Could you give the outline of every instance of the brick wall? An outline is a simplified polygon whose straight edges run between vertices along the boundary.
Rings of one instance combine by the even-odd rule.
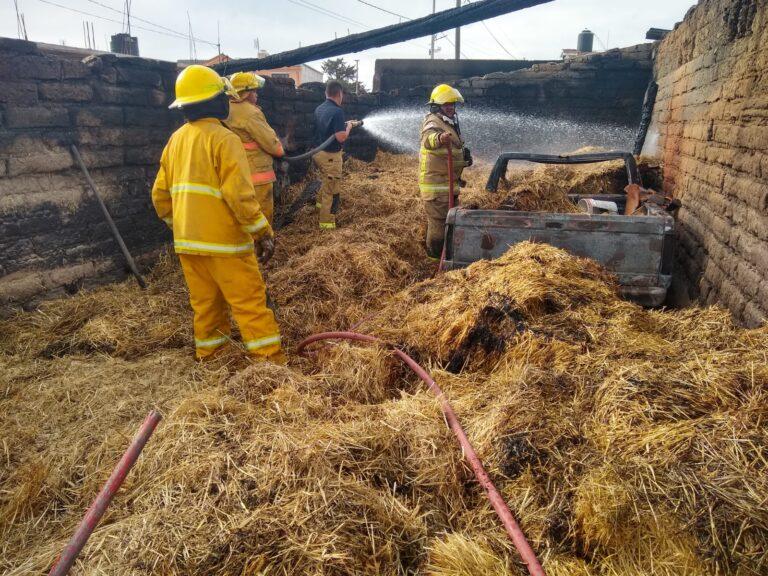
[[[0,313],[21,306],[34,306],[39,299],[72,293],[90,284],[113,280],[125,274],[124,263],[94,199],[86,191],[82,174],[74,165],[68,146],[76,144],[133,256],[151,255],[171,238],[168,230],[156,217],[149,198],[162,148],[173,130],[182,122],[179,113],[168,110],[177,71],[174,63],[105,54],[88,56],[83,51],[50,47],[42,48],[34,43],[0,38]],[[269,80],[262,93],[262,105],[270,122],[285,140],[287,150],[303,151],[311,145],[314,108],[325,98],[318,86],[295,90],[292,81]],[[349,96],[345,106],[350,117],[362,118],[379,103],[377,96]],[[360,157],[372,158],[377,146],[360,132],[349,139],[348,151]]]
[[[373,90],[377,92],[386,92],[407,90],[414,86],[433,86],[443,83],[452,83],[465,78],[480,76],[495,72],[507,72],[520,69],[529,68],[533,65],[548,62],[537,60],[508,60],[466,59],[455,60],[445,59],[376,59],[373,83]]]
[[[644,151],[663,160],[665,190],[681,199],[679,261],[689,296],[707,303],[719,303],[729,308],[736,318],[748,325],[759,325],[768,314],[768,0],[702,0],[659,46],[655,72],[659,86],[651,127]]]
[[[486,106],[514,112],[586,121],[603,122],[633,127],[638,124],[645,90],[652,76],[652,51],[655,44],[648,43],[580,57],[564,62],[538,63],[529,68],[507,72],[497,72],[454,82],[470,106]],[[426,101],[433,86],[425,84],[400,93],[400,100],[422,103]]]

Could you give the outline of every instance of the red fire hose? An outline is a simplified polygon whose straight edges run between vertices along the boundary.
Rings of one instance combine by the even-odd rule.
[[[448,202],[449,211],[455,206],[454,189],[454,170],[451,141],[450,140],[446,143],[447,155],[448,182],[449,183]],[[444,243],[437,272],[442,272],[446,254],[445,237],[444,239]]]
[[[479,483],[485,490],[490,502],[500,519],[510,538],[526,565],[531,576],[545,576],[545,572],[506,503],[490,479],[451,406],[441,389],[426,371],[408,355],[402,351],[387,344],[375,337],[354,332],[325,332],[310,336],[298,345],[296,353],[301,354],[306,347],[315,342],[333,339],[351,340],[379,344],[391,347],[393,353],[412,369],[437,397],[448,425],[455,435]]]
[[[67,545],[49,573],[49,576],[62,576],[67,574],[84,546],[105,512],[115,494],[125,479],[162,417],[157,411],[152,410],[145,419],[139,431],[115,468],[104,486],[93,502]]]

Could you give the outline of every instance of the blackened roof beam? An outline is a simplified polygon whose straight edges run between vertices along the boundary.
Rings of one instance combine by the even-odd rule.
[[[261,58],[231,60],[213,67],[217,72],[228,74],[240,71],[267,70],[314,61],[402,42],[439,33],[444,31],[549,2],[554,0],[480,0],[461,7],[443,11],[403,23],[388,26],[322,43],[300,48]]]

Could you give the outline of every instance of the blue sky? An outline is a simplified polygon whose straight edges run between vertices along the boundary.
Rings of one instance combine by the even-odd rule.
[[[141,55],[166,60],[186,59],[190,57],[188,13],[196,43],[197,57],[206,58],[216,55],[217,25],[220,32],[222,52],[234,57],[255,57],[255,43],[273,53],[399,22],[398,18],[355,0],[132,0],[133,34],[139,36]],[[648,27],[671,28],[695,2],[687,0],[556,0],[550,3],[462,28],[462,51],[467,58],[510,58],[557,59],[562,48],[575,47],[577,34],[585,27],[597,34],[596,49],[642,43]],[[83,21],[93,22],[98,49],[105,49],[110,35],[122,31],[123,19],[120,13],[125,0],[16,0],[25,17],[29,39],[83,47]],[[360,79],[370,87],[375,58],[428,58],[429,37],[346,56],[348,60],[360,59]],[[411,19],[432,12],[432,0],[365,0]],[[17,37],[14,0],[0,0],[0,36]],[[437,58],[453,58],[453,31],[437,42]],[[457,0],[436,0],[437,10],[455,7]]]

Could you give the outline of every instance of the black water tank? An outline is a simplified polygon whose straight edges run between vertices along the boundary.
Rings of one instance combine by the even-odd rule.
[[[594,35],[589,29],[585,29],[578,35],[577,48],[578,52],[593,52],[593,45]]]
[[[111,36],[110,48],[113,53],[125,54],[139,57],[138,38],[125,33],[119,33]]]

